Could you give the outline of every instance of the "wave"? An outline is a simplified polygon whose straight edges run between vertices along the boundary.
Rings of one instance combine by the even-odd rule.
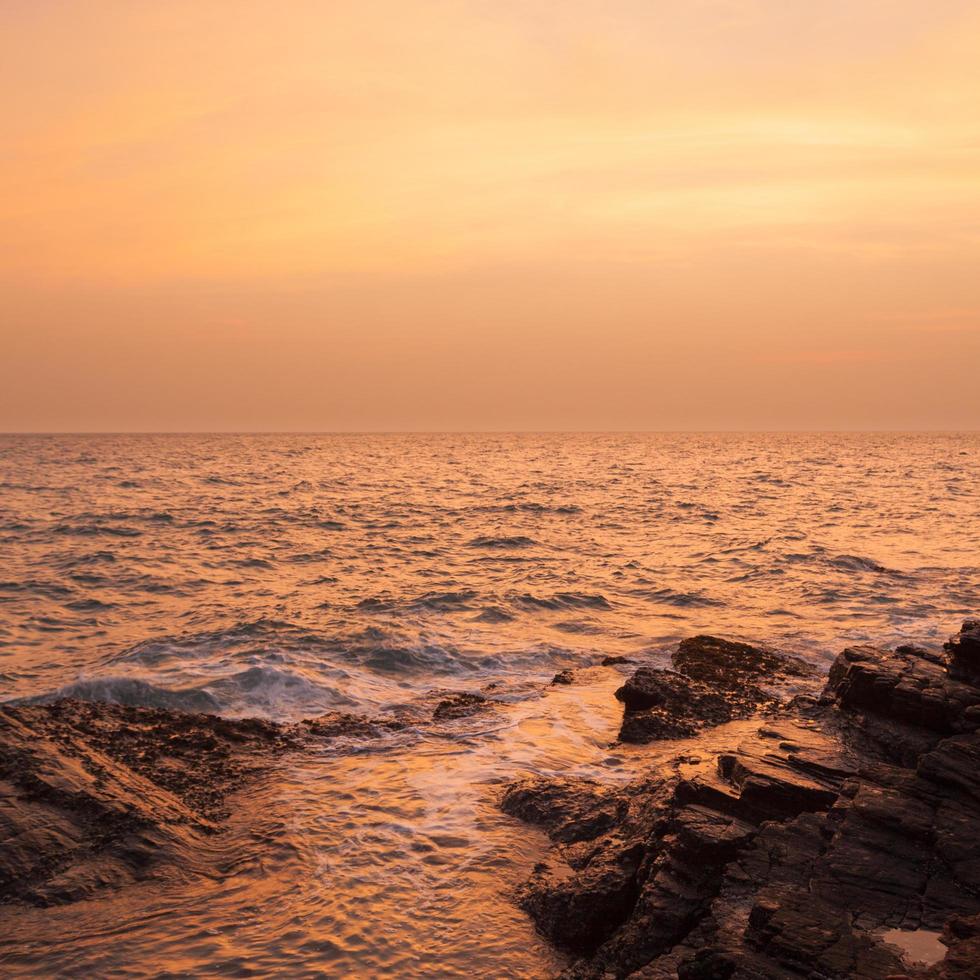
[[[305,564],[322,562],[329,559],[332,553],[329,549],[324,548],[317,552],[309,553],[310,552],[297,553],[286,558],[285,561],[291,564]]]
[[[467,675],[499,663],[497,658],[479,651],[465,651],[451,644],[431,642],[374,625],[360,630],[337,633],[318,632],[273,619],[235,625],[224,630],[147,640],[115,655],[106,662],[106,668],[177,672],[183,675],[205,674],[209,682],[205,686],[227,709],[240,710],[241,706],[271,711],[277,701],[294,706],[301,701],[312,709],[361,704],[388,696],[404,683],[424,684],[426,676]]]
[[[476,598],[478,594],[475,590],[461,590],[457,591],[437,592],[427,593],[413,600],[409,604],[410,608],[440,611],[450,611],[458,609],[468,609],[472,600]]]
[[[632,590],[632,594],[654,603],[664,604],[682,608],[715,607],[725,606],[724,602],[698,592],[678,592],[668,587],[655,590],[646,590],[640,589]]]
[[[371,612],[391,612],[401,608],[412,610],[422,610],[444,612],[469,609],[473,600],[479,595],[475,590],[458,590],[460,591],[430,592],[408,600],[401,600],[385,597],[370,597],[360,600],[355,607],[361,610]]]
[[[552,628],[566,633],[586,635],[598,634],[604,631],[601,628],[593,624],[576,621],[566,621],[552,624]]]
[[[171,690],[138,678],[119,676],[108,676],[103,678],[80,679],[49,693],[22,699],[14,703],[43,704],[66,698],[72,698],[85,701],[99,701],[134,706],[150,707],[201,713],[219,713],[221,706],[217,699],[207,691],[197,688]]]
[[[280,717],[314,714],[333,709],[359,707],[359,701],[331,685],[312,680],[300,673],[271,666],[254,666],[200,683],[181,687],[166,687],[139,677],[115,675],[79,679],[50,692],[11,703],[43,704],[66,698],[187,712],[244,716],[254,715]]]
[[[612,609],[611,603],[602,594],[593,594],[569,592],[562,592],[546,597],[537,596],[528,593],[513,597],[511,601],[517,605],[532,609],[562,610],[572,608]]]
[[[9,581],[0,582],[0,594],[10,594],[25,593],[55,599],[59,599],[72,594],[71,589],[58,583],[35,580],[26,580],[21,582]]]
[[[474,617],[475,621],[491,623],[498,623],[510,621],[514,619],[513,615],[498,607],[494,606],[490,606],[483,609],[478,615]]]
[[[472,672],[477,665],[466,660],[455,647],[423,643],[400,645],[382,642],[351,646],[339,651],[341,657],[350,664],[385,674],[409,674],[434,675]]]
[[[116,555],[112,552],[104,551],[99,551],[72,557],[68,562],[68,566],[85,565],[102,562],[115,562],[118,560]]]
[[[480,536],[470,541],[467,546],[474,548],[507,549],[521,548],[535,545],[535,541],[529,537],[522,535],[514,536]]]
[[[138,529],[123,525],[81,524],[63,523],[52,529],[52,533],[73,536],[98,536],[102,535],[132,538],[142,536],[143,532]]]
[[[886,567],[871,559],[852,555],[839,555],[829,560],[829,564],[837,568],[847,571],[863,571],[890,574],[902,574]]]
[[[749,551],[763,551],[773,541],[773,537],[771,536],[759,540],[749,544],[735,545],[722,549],[717,552],[718,555],[734,554]]]
[[[236,713],[258,713],[278,716],[296,709],[301,713],[344,707],[357,707],[360,702],[334,686],[309,679],[297,672],[278,667],[257,665],[209,682],[206,687],[208,693],[217,697],[224,710]]]
[[[77,611],[88,611],[111,608],[113,604],[95,598],[77,599],[66,604],[67,608]]]
[[[476,509],[486,512],[501,512],[508,513],[523,512],[540,514],[545,513],[552,513],[566,515],[578,514],[582,512],[582,507],[573,504],[549,505],[531,501],[515,502],[504,504],[483,506]]]

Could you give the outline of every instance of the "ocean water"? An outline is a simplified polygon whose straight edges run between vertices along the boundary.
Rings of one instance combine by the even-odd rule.
[[[0,959],[12,973],[82,975],[550,976],[562,965],[510,900],[510,892],[545,851],[544,838],[497,811],[500,783],[522,773],[572,772],[618,781],[643,764],[642,751],[615,747],[620,671],[595,666],[610,653],[661,661],[678,638],[706,631],[763,640],[824,665],[851,641],[939,643],[980,606],[980,434],[668,434],[492,435],[212,435],[0,436],[0,701],[72,696],[291,720],[333,709],[372,713],[432,699],[434,690],[496,688],[500,711],[365,746],[329,745],[256,788],[219,843],[240,856],[238,872],[147,885],[56,910],[8,909]],[[580,667],[579,684],[549,688],[552,674]]]

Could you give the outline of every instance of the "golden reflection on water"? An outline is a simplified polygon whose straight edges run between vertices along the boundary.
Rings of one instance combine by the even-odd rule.
[[[506,675],[546,677],[565,666],[648,649],[702,630],[756,635],[815,656],[831,656],[844,641],[940,640],[980,604],[980,435],[818,434],[686,435],[120,436],[0,437],[0,541],[6,558],[0,591],[6,696],[37,694],[77,682],[141,678],[168,690],[192,688],[225,713],[299,717],[330,708],[384,705],[414,690]],[[127,697],[126,690],[82,692]]]
[[[619,781],[628,777],[637,748],[609,749],[618,727],[621,709],[611,693],[623,678],[616,670],[595,668],[578,685],[549,687],[544,694],[446,725],[438,734],[401,736],[392,744],[300,755],[274,776],[238,797],[228,832],[198,853],[196,877],[134,886],[113,896],[53,909],[10,909],[0,951],[13,973],[103,971],[123,976],[216,975],[325,975],[543,977],[553,975],[562,963],[511,901],[511,891],[546,852],[545,836],[501,813],[495,804],[503,781],[521,773],[575,773]]]
[[[611,654],[655,659],[680,636],[706,631],[758,637],[823,662],[849,640],[938,642],[980,606],[980,435],[771,435],[0,437],[0,540],[6,563],[0,587],[0,665],[7,697],[65,694],[290,720],[332,709],[378,712],[423,699],[435,688],[478,690],[493,682],[506,705],[434,730],[295,757],[279,772],[240,796],[226,833],[196,846],[188,870],[76,905],[44,910],[6,907],[0,955],[11,974],[155,976],[187,975],[547,976],[561,964],[507,896],[545,851],[541,834],[499,813],[495,799],[503,781],[527,773],[578,773],[608,780],[627,779],[639,757],[656,767],[657,750],[610,749],[619,721],[618,670],[588,666]],[[579,683],[541,690],[556,670],[579,667]]]

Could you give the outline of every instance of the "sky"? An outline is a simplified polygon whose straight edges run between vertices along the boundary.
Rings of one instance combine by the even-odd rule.
[[[0,5],[0,413],[0,431],[903,429],[980,429],[980,5],[971,0],[254,0],[1,0]]]

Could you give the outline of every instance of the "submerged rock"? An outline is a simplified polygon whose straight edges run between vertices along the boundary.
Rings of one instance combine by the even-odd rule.
[[[387,733],[404,729],[408,724],[398,719],[382,718],[369,718],[358,715],[335,711],[326,713],[315,718],[302,721],[300,725],[313,736],[325,738],[345,737],[356,738],[377,738]]]
[[[487,708],[493,703],[482,695],[468,692],[453,692],[439,702],[433,712],[432,718],[436,721],[440,721],[467,717]]]
[[[220,832],[231,808],[233,795],[273,768],[286,752],[298,751],[315,739],[339,737],[374,738],[405,726],[396,719],[371,719],[335,712],[290,726],[255,718],[238,719],[111,703],[65,699],[53,703],[0,707],[0,902],[20,901],[43,906],[90,898],[103,888],[116,887],[174,871],[193,872],[196,854],[207,837]]]

